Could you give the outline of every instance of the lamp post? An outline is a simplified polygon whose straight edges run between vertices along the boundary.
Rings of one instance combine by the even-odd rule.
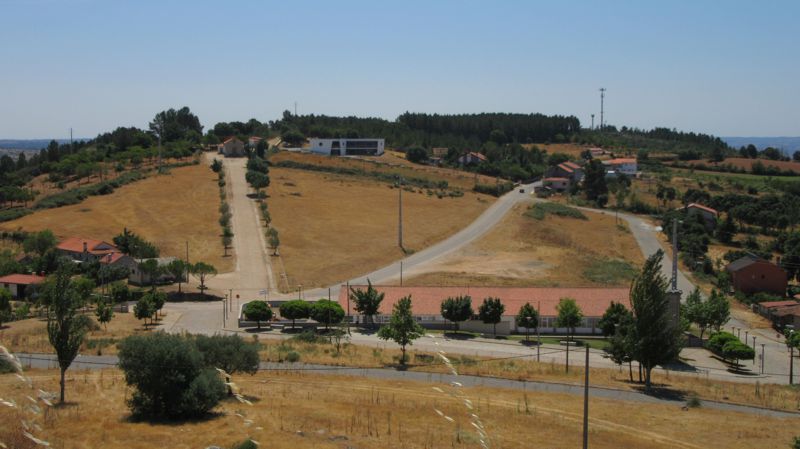
[[[756,336],[752,336],[753,341],[753,345],[754,353],[756,350]],[[755,363],[755,358],[754,356],[753,363],[754,365]]]

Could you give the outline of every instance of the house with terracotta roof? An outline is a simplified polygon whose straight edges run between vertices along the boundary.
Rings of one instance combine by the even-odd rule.
[[[0,277],[0,286],[10,292],[14,298],[18,299],[27,298],[32,298],[36,296],[36,287],[45,280],[44,276],[29,274],[12,274]]]
[[[70,237],[59,243],[56,247],[60,254],[69,257],[74,261],[87,262],[97,260],[111,253],[120,253],[120,250],[112,244],[100,240],[77,237]]]
[[[135,269],[138,265],[135,259],[129,255],[118,252],[112,252],[102,256],[98,259],[100,264],[107,266],[114,267],[122,267],[126,268],[130,271]]]
[[[709,230],[713,230],[716,226],[718,217],[719,217],[719,212],[716,210],[698,203],[690,203],[684,207],[688,217],[688,215],[698,214],[702,216],[706,226]]]
[[[241,157],[246,155],[245,150],[244,143],[236,137],[234,136],[223,141],[223,143],[219,145],[219,153],[220,153],[227,157]]]
[[[576,332],[584,334],[599,334],[597,323],[612,302],[622,303],[627,307],[629,303],[629,288],[558,288],[536,287],[414,287],[380,286],[372,285],[378,292],[384,294],[384,299],[380,305],[379,312],[375,319],[375,323],[387,323],[392,312],[393,305],[401,298],[411,295],[413,313],[417,322],[426,327],[436,329],[451,329],[453,324],[441,317],[441,303],[445,298],[465,295],[472,297],[472,307],[476,315],[473,319],[460,324],[461,329],[477,332],[492,333],[492,325],[482,323],[477,317],[477,311],[484,299],[490,297],[499,298],[505,307],[505,312],[497,328],[497,333],[507,335],[513,332],[525,332],[525,328],[517,327],[515,319],[518,312],[525,303],[529,303],[540,311],[540,333],[565,334],[567,329],[556,327],[557,306],[562,298],[574,298],[584,315],[583,324],[577,328]],[[341,287],[338,301],[350,319],[355,323],[360,317],[355,311],[346,287]],[[367,289],[366,285],[351,286],[356,289]]]
[[[546,173],[546,177],[551,178],[564,178],[568,179],[572,184],[579,183],[583,180],[584,174],[583,167],[571,161],[567,161],[555,166],[549,167]]]
[[[761,292],[769,293],[781,296],[785,295],[788,283],[787,278],[787,273],[779,266],[753,255],[746,255],[728,264],[725,269],[731,276],[731,284],[735,290],[747,294],[753,294]]]
[[[487,161],[486,156],[480,153],[476,152],[468,152],[458,158],[458,163],[463,166],[483,163]]]

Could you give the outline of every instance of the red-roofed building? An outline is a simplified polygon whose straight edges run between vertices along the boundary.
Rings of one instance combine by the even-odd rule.
[[[752,255],[747,255],[728,264],[725,269],[731,276],[731,284],[735,290],[748,294],[752,294],[763,292],[784,296],[787,288],[787,273],[779,266],[768,261]]]
[[[35,293],[35,286],[41,283],[45,280],[44,276],[25,274],[11,274],[1,277],[0,278],[0,285],[11,293],[14,298],[21,298],[32,297]]]
[[[584,176],[584,169],[579,165],[571,161],[567,161],[551,167],[547,170],[546,177],[551,178],[565,178],[569,179],[571,183],[578,183],[582,181]]]
[[[99,261],[101,264],[113,267],[123,267],[128,268],[129,272],[137,268],[138,264],[136,260],[132,257],[128,255],[118,252],[112,252],[107,254],[100,257]]]
[[[441,316],[441,302],[448,297],[467,295],[472,298],[472,307],[476,314],[478,309],[484,298],[493,297],[499,298],[505,307],[505,313],[497,328],[499,334],[508,334],[514,331],[524,332],[525,328],[517,328],[515,321],[516,314],[525,303],[529,303],[540,310],[540,333],[565,333],[566,329],[556,327],[557,306],[561,299],[567,297],[574,299],[584,314],[584,324],[576,329],[579,333],[599,333],[597,323],[612,302],[622,303],[627,307],[629,303],[629,288],[558,288],[536,287],[413,287],[379,286],[372,285],[378,292],[385,295],[379,310],[379,315],[374,318],[376,323],[387,323],[394,304],[402,297],[411,296],[413,313],[419,323],[429,328],[449,328],[452,324]],[[492,332],[492,327],[476,319],[461,324],[462,329],[480,332]],[[347,289],[342,285],[338,301],[349,316],[357,316],[353,304],[348,302]],[[356,289],[366,289],[368,286],[350,286]]]
[[[458,158],[458,163],[463,166],[464,165],[469,165],[482,163],[487,161],[486,156],[480,153],[476,152],[470,152]]]
[[[707,228],[712,231],[716,227],[717,221],[719,215],[718,211],[712,208],[696,203],[690,203],[684,208],[688,215],[696,214],[700,214],[702,216]]]
[[[97,260],[111,253],[118,253],[121,251],[112,244],[99,240],[76,237],[70,237],[59,243],[56,248],[60,253],[75,260],[85,262],[93,260]]]
[[[245,150],[244,143],[235,136],[226,139],[219,147],[219,153],[220,153],[227,157],[240,157],[245,155]]]

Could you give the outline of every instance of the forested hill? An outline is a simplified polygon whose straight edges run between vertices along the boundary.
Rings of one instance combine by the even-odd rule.
[[[416,145],[428,147],[465,147],[477,148],[487,141],[498,143],[527,143],[551,141],[567,141],[569,137],[580,130],[580,122],[575,116],[566,116],[534,114],[490,113],[449,115],[414,113],[406,112],[393,121],[377,118],[337,117],[312,115],[296,116],[286,112],[282,119],[271,123],[272,127],[285,135],[294,131],[308,137],[384,137],[388,145],[401,148]]]

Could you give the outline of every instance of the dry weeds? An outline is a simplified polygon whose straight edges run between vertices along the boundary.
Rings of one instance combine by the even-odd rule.
[[[517,286],[543,285],[550,286],[588,286],[609,285],[587,278],[585,272],[599,261],[611,259],[626,261],[637,267],[643,259],[637,243],[620,219],[623,228],[618,227],[613,216],[596,213],[584,213],[589,220],[584,220],[548,215],[541,221],[524,215],[529,205],[520,204],[507,214],[501,223],[477,241],[451,255],[444,258],[434,266],[427,269],[427,273],[409,275],[407,285],[472,285]],[[627,285],[627,280],[621,280],[618,285]]]
[[[435,392],[430,384],[299,373],[260,373],[254,376],[237,376],[235,380],[253,402],[252,407],[228,400],[218,407],[216,415],[204,420],[175,423],[131,422],[124,402],[129,393],[119,372],[110,370],[90,373],[73,372],[68,374],[67,392],[75,401],[67,406],[47,410],[41,435],[60,448],[149,448],[154,447],[193,448],[215,445],[229,447],[248,438],[256,440],[264,447],[297,449],[302,448],[479,447],[464,406],[449,396]],[[639,448],[782,447],[789,443],[795,431],[788,420],[699,408],[683,411],[674,406],[636,403],[593,398],[590,402],[590,445],[595,448],[635,447]],[[483,388],[463,388],[487,429],[492,448],[528,447],[536,443],[557,448],[578,447],[581,440],[582,398],[577,396]],[[26,390],[13,376],[0,376],[0,394],[4,397],[24,397]],[[56,388],[56,372],[31,372],[36,386],[52,391]],[[0,420],[14,425],[6,426],[0,437],[4,437],[17,429],[18,422],[7,407],[2,407]],[[435,409],[452,418],[452,422],[437,416]]]

